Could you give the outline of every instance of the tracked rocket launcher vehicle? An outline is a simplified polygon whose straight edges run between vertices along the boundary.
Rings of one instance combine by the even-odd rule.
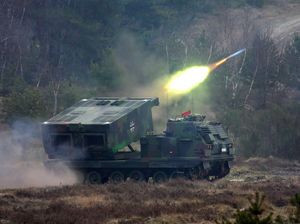
[[[230,172],[230,162],[234,157],[233,145],[221,124],[216,122],[205,122],[205,116],[188,114],[179,118],[168,120],[166,131],[160,135],[153,134],[152,107],[160,105],[158,98],[128,98],[98,97],[89,99],[84,99],[42,124],[43,144],[49,159],[44,163],[51,168],[61,162],[75,170],[82,172],[87,183],[98,184],[110,180],[116,182],[123,181],[128,178],[138,181],[146,181],[150,178],[157,182],[180,176],[191,178],[223,177]],[[140,140],[140,150],[135,151],[130,144]],[[130,149],[125,151],[124,147]]]

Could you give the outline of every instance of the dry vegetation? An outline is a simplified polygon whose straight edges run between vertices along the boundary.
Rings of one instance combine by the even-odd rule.
[[[0,191],[0,223],[120,223],[213,223],[222,216],[231,217],[237,208],[243,208],[248,206],[247,197],[258,191],[266,195],[266,210],[282,216],[286,217],[292,208],[289,203],[290,197],[300,191],[299,163],[278,160],[272,159],[254,159],[235,165],[230,176],[214,182],[176,180],[162,184],[142,183],[134,183],[128,182],[120,184],[108,184],[97,186],[89,186],[79,185],[42,188],[8,189]]]

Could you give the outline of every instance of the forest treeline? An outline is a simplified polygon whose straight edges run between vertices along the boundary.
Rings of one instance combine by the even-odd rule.
[[[199,108],[208,106],[218,119],[228,127],[239,153],[246,156],[265,156],[272,155],[287,158],[300,158],[298,147],[300,143],[300,106],[299,102],[300,54],[300,39],[297,35],[284,46],[278,47],[269,31],[250,29],[251,25],[248,20],[244,24],[244,37],[253,36],[248,39],[243,38],[239,41],[232,40],[231,44],[218,49],[211,31],[202,30],[194,35],[190,34],[188,27],[206,16],[222,17],[227,28],[235,29],[222,11],[234,8],[261,8],[269,1],[259,0],[214,0],[159,0],[151,1],[129,0],[84,0],[2,0],[0,4],[0,96],[3,100],[3,108],[7,124],[21,117],[44,119],[59,112],[79,99],[99,95],[111,95],[115,92],[120,93],[130,90],[132,83],[136,86],[148,86],[162,75],[168,74],[193,64],[211,62],[243,47],[248,48],[245,55],[221,67],[202,85],[193,92],[193,104],[200,103]],[[189,98],[184,96],[177,104],[186,105]]]

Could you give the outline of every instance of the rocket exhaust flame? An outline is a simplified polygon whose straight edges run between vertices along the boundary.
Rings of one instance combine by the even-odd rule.
[[[246,49],[245,48],[236,52],[221,60],[209,65],[205,66],[193,66],[177,72],[173,74],[171,78],[165,87],[166,87],[167,92],[173,93],[176,94],[182,94],[190,92],[190,91],[196,87],[201,83],[205,81],[205,80],[212,71],[224,63],[229,59],[239,55],[240,54],[246,51]]]
[[[208,66],[194,66],[188,68],[181,71],[176,72],[173,76],[172,74],[171,80],[167,83],[166,88],[168,92],[171,92],[177,94],[183,94],[188,92],[199,85],[201,83],[206,79],[209,74],[211,70]]]
[[[215,69],[227,61],[227,58],[225,58],[221,60],[210,65],[209,66],[211,70],[211,71]]]

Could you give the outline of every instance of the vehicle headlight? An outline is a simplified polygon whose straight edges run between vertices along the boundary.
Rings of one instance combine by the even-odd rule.
[[[221,152],[227,152],[227,149],[223,147],[222,149],[221,147]]]

